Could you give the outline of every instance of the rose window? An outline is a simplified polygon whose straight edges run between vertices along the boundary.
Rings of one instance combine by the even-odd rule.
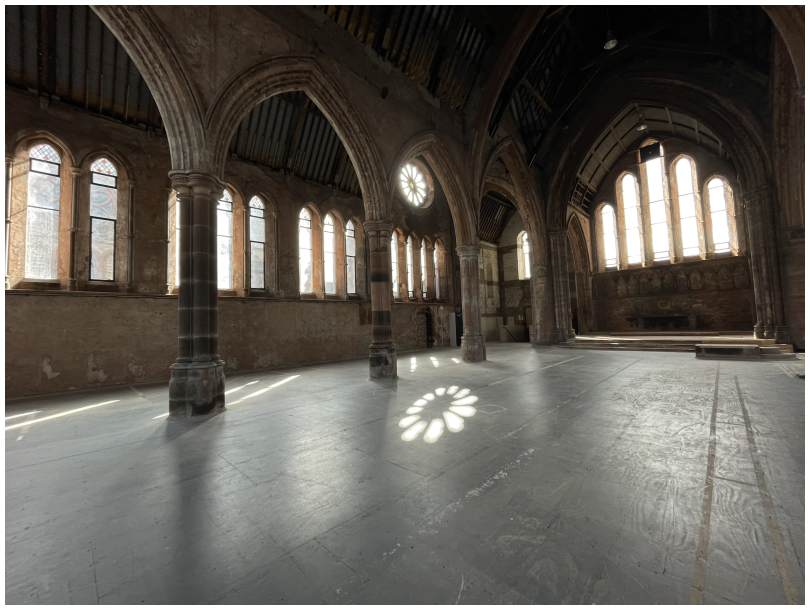
[[[407,199],[416,206],[420,206],[424,204],[428,195],[428,184],[424,174],[420,168],[414,163],[408,163],[402,167],[400,174],[400,185]]]
[[[410,443],[421,435],[425,443],[435,443],[442,435],[446,429],[453,433],[461,431],[465,423],[465,419],[475,415],[476,410],[472,405],[478,400],[478,396],[472,396],[469,389],[459,389],[456,385],[448,388],[438,388],[433,392],[428,393],[414,402],[412,406],[406,410],[406,417],[400,420],[399,427],[407,429],[401,436],[402,440]]]

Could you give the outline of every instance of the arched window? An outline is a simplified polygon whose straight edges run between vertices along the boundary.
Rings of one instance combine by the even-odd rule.
[[[651,229],[653,257],[655,261],[670,260],[670,250],[668,217],[664,193],[664,175],[663,156],[645,162],[647,185],[648,205]]]
[[[399,296],[398,269],[398,253],[396,232],[393,232],[391,238],[391,255],[392,277],[392,290],[394,298]]]
[[[29,162],[25,262],[25,278],[49,280],[57,278],[59,205],[60,193],[60,175],[61,159],[54,148],[46,144],[40,144],[32,148],[29,153]]]
[[[169,256],[173,258],[173,277],[167,277],[167,288],[170,292],[172,286],[178,287],[180,283],[180,226],[180,204],[176,191],[172,190],[168,201],[169,227]]]
[[[313,288],[312,241],[311,216],[307,209],[302,209],[299,215],[299,289],[301,293],[313,293]]]
[[[345,239],[346,275],[346,290],[347,294],[356,294],[356,253],[355,230],[353,222],[351,220],[346,224]]]
[[[230,192],[225,188],[217,206],[217,288],[227,290],[232,288],[232,262],[233,240],[233,198]]]
[[[696,199],[694,191],[694,173],[692,164],[689,159],[683,157],[675,164],[675,174],[678,198],[679,215],[680,219],[682,255],[685,257],[690,256],[699,256],[700,248],[698,228]]]
[[[727,182],[722,178],[716,177],[708,182],[708,194],[713,252],[718,253],[728,252],[736,249],[735,236],[733,221],[733,196]]]
[[[437,299],[441,298],[440,295],[440,276],[439,271],[438,258],[437,253],[438,247],[435,247],[433,253],[434,275],[434,280],[435,298]]]
[[[323,237],[324,241],[323,248],[324,274],[324,285],[326,294],[336,294],[335,271],[335,241],[334,222],[331,214],[327,214],[324,221]]]
[[[605,267],[609,268],[613,267],[617,267],[617,243],[616,226],[613,207],[609,205],[605,205],[602,209],[601,213],[603,244]]]
[[[530,244],[527,231],[522,231],[518,234],[517,241],[518,273],[518,278],[522,280],[531,278],[531,267]]]
[[[427,298],[427,288],[426,251],[426,245],[424,240],[422,240],[420,256],[421,282],[421,289],[423,298]]]
[[[114,165],[104,157],[94,162],[90,167],[91,177],[89,214],[90,218],[90,280],[113,281],[114,277],[115,242],[117,210],[117,171]]]
[[[408,237],[406,245],[407,282],[408,296],[414,296],[413,266],[413,254],[412,241],[411,237]]]
[[[636,178],[630,173],[624,175],[621,181],[621,200],[622,204],[625,230],[625,241],[627,253],[627,260],[628,264],[637,264],[642,262],[642,254],[641,235],[639,217],[640,219],[640,211],[636,185]]]
[[[265,214],[265,206],[259,197],[254,196],[249,203],[250,277],[250,288],[265,289],[265,243],[266,237]]]

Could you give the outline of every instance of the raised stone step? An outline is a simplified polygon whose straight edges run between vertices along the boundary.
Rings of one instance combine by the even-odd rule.
[[[779,346],[763,346],[747,344],[697,344],[695,347],[696,358],[721,359],[752,360],[793,360],[797,359],[796,354],[783,352]]]

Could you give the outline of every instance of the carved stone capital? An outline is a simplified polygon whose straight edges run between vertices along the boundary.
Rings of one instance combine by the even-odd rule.
[[[218,178],[210,174],[185,170],[183,171],[172,171],[168,173],[171,180],[173,189],[177,192],[179,196],[188,195],[202,195],[211,197],[217,201],[225,188],[225,184]]]
[[[470,259],[479,257],[479,253],[480,247],[476,244],[472,245],[458,245],[456,249],[458,255],[460,259],[470,258]]]
[[[377,237],[390,238],[391,234],[393,231],[393,224],[391,221],[381,220],[373,220],[369,221],[365,221],[362,226],[369,237]]]
[[[73,177],[79,177],[83,174],[83,170],[81,168],[77,167],[70,167],[70,172]]]

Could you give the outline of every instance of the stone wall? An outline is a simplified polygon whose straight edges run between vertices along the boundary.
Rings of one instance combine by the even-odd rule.
[[[730,257],[725,259],[610,272],[601,274],[593,279],[594,311],[597,331],[613,331],[663,330],[751,331],[754,321],[754,299],[746,257]]]
[[[110,294],[6,291],[6,397],[10,398],[106,386],[168,380],[170,367],[177,355],[177,298],[173,296],[149,296]],[[219,301],[219,349],[227,372],[365,357],[372,339],[369,304],[359,302],[222,297]],[[424,348],[425,336],[418,333],[424,326],[425,309],[431,311],[436,346],[449,346],[446,312],[452,311],[452,306],[401,303],[392,307],[393,337],[399,351]]]

